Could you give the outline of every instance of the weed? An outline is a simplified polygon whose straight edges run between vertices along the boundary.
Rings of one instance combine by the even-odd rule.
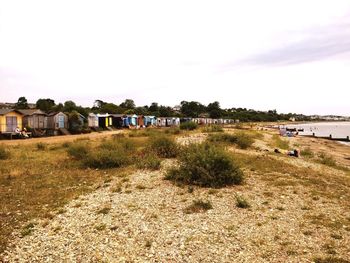
[[[147,152],[149,153],[143,153],[139,156],[138,157],[136,162],[136,166],[139,170],[140,169],[159,170],[161,166],[161,160],[156,154],[152,152]]]
[[[238,208],[242,208],[244,209],[249,208],[251,207],[249,203],[244,197],[237,195],[235,197],[236,201],[236,205]]]
[[[31,234],[33,231],[34,225],[33,223],[29,223],[25,226],[24,226],[20,233],[21,233],[21,237],[24,237]]]
[[[36,145],[37,150],[39,150],[43,151],[47,149],[47,144],[42,142],[38,142]]]
[[[332,156],[328,155],[325,153],[320,153],[318,157],[318,160],[317,161],[322,164],[327,165],[325,166],[335,167],[337,166],[336,162]]]
[[[195,213],[204,212],[213,208],[211,203],[210,201],[194,200],[192,204],[184,209],[184,211],[186,214]]]
[[[306,148],[302,150],[301,149],[300,155],[307,158],[313,158],[314,156],[314,154],[310,148],[308,148],[310,147]]]
[[[106,224],[100,224],[96,226],[95,225],[95,229],[98,231],[102,231],[106,229]]]
[[[4,160],[9,159],[11,155],[9,150],[2,146],[0,146],[0,160]]]

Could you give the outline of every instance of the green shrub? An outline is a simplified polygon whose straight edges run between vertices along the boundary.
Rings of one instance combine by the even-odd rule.
[[[40,142],[36,144],[37,150],[42,150],[43,151],[47,149],[47,144],[43,143],[44,142]]]
[[[180,129],[183,130],[194,130],[198,127],[197,123],[191,122],[193,121],[187,121],[189,122],[184,122],[180,124]]]
[[[318,160],[317,161],[322,164],[332,167],[333,167],[337,166],[336,162],[333,157],[324,153],[320,153],[318,157]]]
[[[249,208],[250,206],[249,202],[243,197],[241,196],[236,195],[235,197],[236,199],[236,206],[240,208]]]
[[[131,139],[125,138],[115,138],[113,139],[107,140],[102,142],[99,147],[99,148],[113,151],[125,151],[129,153],[135,151],[136,147],[136,144]]]
[[[301,156],[305,157],[310,158],[314,157],[314,154],[310,148],[309,147],[302,150],[301,151]]]
[[[254,142],[254,140],[251,136],[246,133],[242,132],[236,132],[235,135],[237,139],[236,144],[242,149],[246,149],[250,147]]]
[[[204,212],[213,208],[211,203],[210,201],[194,200],[192,204],[184,209],[184,211],[186,214],[195,213]]]
[[[0,160],[2,160],[9,159],[11,155],[9,149],[8,151],[5,147],[1,146],[0,147]]]
[[[161,163],[161,159],[155,154],[151,152],[149,153],[140,155],[138,158],[138,160],[136,162],[136,167],[139,169],[143,169],[156,170],[160,169]]]
[[[88,144],[80,142],[81,143],[74,143],[69,145],[67,151],[70,156],[78,160],[81,160],[86,157],[91,149],[89,148]]]
[[[126,151],[118,150],[112,150],[106,149],[102,148],[104,149],[97,149],[94,151],[89,152],[89,154],[85,156],[83,160],[83,164],[87,167],[94,168],[99,168],[103,169],[110,168],[116,168],[124,166],[130,164],[131,159],[129,155],[124,152]]]
[[[243,132],[238,132],[234,134],[221,133],[219,134],[210,134],[208,138],[209,142],[220,142],[224,143],[235,144],[242,149],[245,149],[250,147],[254,142],[254,141],[253,137]]]
[[[177,156],[178,152],[179,151],[178,146],[175,141],[171,138],[163,136],[158,136],[160,137],[152,137],[150,141],[149,148],[149,150],[154,152],[155,153],[160,157],[165,158],[173,158]]]
[[[222,126],[218,125],[209,125],[211,126],[207,126],[203,127],[202,131],[207,133],[216,132],[222,132],[224,131]]]
[[[166,179],[186,184],[203,186],[206,187],[222,187],[227,185],[240,184],[243,180],[243,172],[236,166],[228,153],[217,147],[206,143],[200,144],[192,144],[184,148],[179,157],[180,167],[169,170],[166,176]]]

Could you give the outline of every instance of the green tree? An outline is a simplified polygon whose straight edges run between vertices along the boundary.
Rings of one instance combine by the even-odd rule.
[[[121,108],[128,109],[133,109],[135,108],[135,104],[133,100],[131,99],[126,99],[124,102],[119,105]]]
[[[19,98],[16,104],[15,103],[15,108],[18,109],[27,109],[29,108],[28,105],[27,99],[24,97],[19,97]]]
[[[47,99],[38,99],[36,103],[36,108],[37,108],[45,112],[48,112],[52,110],[55,105],[55,101],[49,98],[45,98]]]
[[[222,111],[220,107],[220,105],[218,101],[216,101],[212,103],[209,103],[207,107],[207,111],[209,114],[210,118],[218,118],[222,117]]]

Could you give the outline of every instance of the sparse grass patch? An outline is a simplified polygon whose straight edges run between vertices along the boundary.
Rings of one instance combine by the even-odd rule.
[[[245,132],[238,132],[234,134],[223,133],[215,134],[210,134],[208,138],[209,142],[223,143],[234,144],[238,146],[238,147],[242,149],[246,149],[250,147],[254,142],[254,138],[247,133]]]
[[[180,166],[179,167],[171,169],[167,172],[165,179],[171,180],[178,183],[208,187],[212,187],[216,188],[223,187],[228,185],[241,184],[243,180],[243,173],[239,167],[235,164],[229,154],[222,149],[207,143],[200,144],[191,144],[184,148],[179,157]]]
[[[5,146],[0,145],[0,160],[5,160],[10,158],[11,154],[9,150],[4,147]]]
[[[180,124],[180,129],[183,130],[193,130],[197,129],[198,125],[197,123],[190,121],[186,122],[184,122]]]
[[[211,202],[209,201],[198,200],[194,200],[192,204],[184,209],[184,211],[186,214],[197,213],[204,212],[213,208]]]
[[[169,134],[176,135],[181,134],[181,131],[179,127],[172,127],[170,128],[165,130],[164,132],[165,134]]]
[[[337,164],[333,157],[325,153],[320,153],[318,156],[317,162],[318,162],[327,166],[332,167],[336,167],[337,165]]]
[[[312,150],[308,147],[309,148],[306,148],[302,150],[301,149],[300,155],[303,157],[309,158],[313,158],[314,156],[314,154]]]
[[[206,126],[201,129],[203,133],[204,132],[207,133],[218,132],[222,132],[224,131],[222,126],[218,125],[209,125],[207,126]]]
[[[42,142],[38,142],[36,145],[37,150],[44,151],[47,149],[47,144]]]
[[[137,158],[136,162],[136,166],[139,170],[140,169],[159,170],[161,166],[161,160],[155,153],[151,152],[146,152],[148,153],[141,153]]]
[[[251,206],[247,200],[247,199],[244,198],[244,197],[237,195],[235,196],[236,202],[236,206],[239,208],[244,208],[242,209],[250,208]]]
[[[69,155],[75,159],[80,160],[84,159],[87,156],[91,150],[91,149],[88,144],[79,142],[81,143],[77,143],[69,144],[67,151]]]
[[[155,137],[152,137],[149,143],[148,149],[158,155],[159,157],[164,158],[172,158],[176,157],[179,151],[179,148],[175,141],[172,138],[163,136],[159,136]]]
[[[289,141],[288,141],[284,139],[282,139],[280,135],[275,134],[274,136],[273,134],[272,140],[273,144],[272,146],[280,149],[287,150],[290,148]]]
[[[125,152],[121,150],[111,150],[104,148],[98,150],[90,152],[83,160],[83,164],[87,167],[94,168],[108,169],[109,168],[116,168],[128,165],[128,163],[129,165],[131,160],[129,155]]]

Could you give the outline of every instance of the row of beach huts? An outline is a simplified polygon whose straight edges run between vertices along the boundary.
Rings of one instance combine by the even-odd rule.
[[[56,112],[46,113],[37,109],[27,109],[23,110],[9,109],[0,109],[0,134],[5,135],[12,135],[16,129],[27,129],[35,135],[50,135],[69,134],[70,125],[74,125],[69,121],[68,115],[62,112]],[[180,123],[192,121],[200,125],[221,124],[230,124],[238,122],[238,120],[227,119],[197,118],[162,117],[137,115],[113,114],[99,114],[90,113],[87,118],[80,114],[79,117],[81,124],[93,130],[106,129],[134,128],[155,127],[172,127],[180,126]]]

